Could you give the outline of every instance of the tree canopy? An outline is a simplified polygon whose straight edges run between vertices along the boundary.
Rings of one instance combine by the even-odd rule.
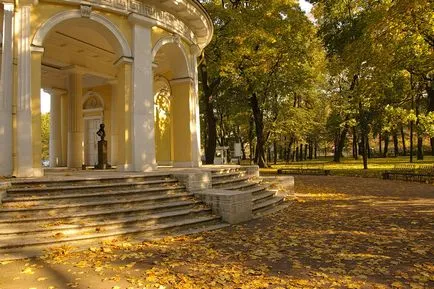
[[[252,161],[266,168],[273,150],[274,162],[278,158],[288,161],[307,158],[307,149],[310,157],[321,147],[333,147],[335,161],[339,162],[345,148],[351,143],[354,157],[363,156],[365,168],[372,149],[373,138],[378,138],[379,153],[387,157],[389,138],[393,138],[395,154],[407,152],[405,140],[410,139],[410,156],[413,156],[413,134],[417,139],[418,158],[422,158],[424,138],[433,137],[434,95],[433,91],[434,49],[434,1],[418,0],[413,1],[399,0],[393,1],[311,0],[315,21],[311,21],[300,9],[296,0],[210,0],[202,1],[212,17],[215,27],[215,34],[211,43],[202,54],[199,68],[202,85],[201,99],[204,127],[206,162],[212,163],[216,145],[229,145],[234,142],[241,142],[244,151],[249,150]],[[398,147],[398,138],[402,139],[401,152]],[[434,151],[434,137],[431,142]]]

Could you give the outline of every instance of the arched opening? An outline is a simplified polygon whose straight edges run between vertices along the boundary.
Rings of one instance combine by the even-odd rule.
[[[173,124],[171,112],[171,104],[172,96],[169,82],[163,76],[157,76],[154,80],[154,106],[155,132],[156,154],[156,158],[158,165],[172,165],[173,157],[172,134],[173,130],[172,126]]]
[[[84,97],[83,107],[84,131],[84,166],[96,166],[98,163],[98,138],[96,134],[100,127],[100,125],[104,123],[104,103],[103,99],[99,94],[92,91],[89,91]]]
[[[119,73],[119,67],[115,64],[122,56],[131,57],[130,51],[125,40],[115,26],[103,17],[93,14],[88,18],[81,16],[79,10],[73,10],[57,14],[43,24],[36,34],[32,42],[35,46],[39,44],[45,49],[41,61],[41,88],[51,94],[50,124],[50,166],[66,166],[72,168],[95,165],[97,161],[96,145],[97,139],[95,135],[100,123],[105,123],[109,151],[108,158],[114,159],[117,152],[109,152],[118,146],[109,140],[117,141],[117,136],[120,132],[121,127],[112,125],[118,117],[117,107],[113,104],[121,93],[117,86],[117,80]]]
[[[192,81],[190,77],[190,71],[188,63],[188,58],[182,46],[176,38],[170,37],[161,40],[155,45],[153,53],[155,66],[154,71],[155,130],[156,160],[159,165],[191,166],[192,159],[191,148],[191,113],[190,94],[192,90]]]

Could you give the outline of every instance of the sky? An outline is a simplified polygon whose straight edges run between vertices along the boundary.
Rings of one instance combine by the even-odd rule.
[[[41,113],[46,113],[50,112],[50,94],[47,93],[42,90],[41,91]]]
[[[312,4],[311,4],[304,0],[299,0],[299,2],[301,9],[307,13],[307,14],[310,13],[310,12],[312,8]]]
[[[41,113],[46,113],[50,112],[50,95],[42,90],[41,91]],[[299,3],[302,10],[307,14],[309,14],[312,8],[312,4],[309,3],[304,0],[299,0]]]

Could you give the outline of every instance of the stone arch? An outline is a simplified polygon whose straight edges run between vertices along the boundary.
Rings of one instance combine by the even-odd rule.
[[[166,45],[172,44],[176,46],[180,51],[182,55],[185,62],[186,68],[186,74],[188,74],[184,76],[192,77],[192,71],[193,71],[190,66],[189,55],[184,46],[182,45],[180,37],[176,35],[171,35],[173,36],[167,36],[160,38],[154,46],[152,50],[152,59],[154,60],[157,54],[160,50],[162,48]]]
[[[159,75],[156,75],[154,78],[154,97],[160,90],[164,89],[167,90],[170,97],[172,97],[172,95],[170,83],[168,79],[163,76]]]
[[[172,94],[170,82],[163,76],[157,74],[154,78],[154,118],[155,138],[156,160],[159,165],[173,165],[173,121],[171,109],[172,99]]]
[[[104,103],[103,99],[100,94],[97,93],[93,91],[89,91],[84,95],[83,99],[83,103],[82,106],[83,110],[96,109],[104,109]]]
[[[101,15],[95,13],[91,13],[88,17],[82,14],[82,10],[71,10],[60,12],[56,14],[43,23],[38,29],[33,38],[32,42],[32,46],[41,47],[43,46],[43,43],[46,37],[55,26],[67,20],[81,18],[86,18],[96,22],[106,28],[112,35],[117,41],[115,44],[118,51],[119,57],[127,57],[131,58],[132,56],[131,50],[128,42],[121,32],[118,27],[105,17]]]

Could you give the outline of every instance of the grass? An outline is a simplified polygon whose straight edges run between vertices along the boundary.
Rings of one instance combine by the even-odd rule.
[[[325,158],[314,160],[310,160],[306,161],[285,163],[281,162],[268,168],[260,169],[260,174],[277,174],[277,169],[292,168],[298,168],[301,166],[304,168],[320,168],[330,170],[332,175],[352,176],[373,177],[381,177],[382,172],[393,169],[395,165],[411,164],[409,161],[409,156],[404,156],[400,157],[378,158],[372,158],[368,160],[368,169],[364,171],[362,159],[355,160],[351,158],[345,158],[339,163],[333,162],[331,158]],[[423,161],[414,160],[413,164],[419,165],[422,164],[430,164],[434,165],[434,156],[425,156]]]

